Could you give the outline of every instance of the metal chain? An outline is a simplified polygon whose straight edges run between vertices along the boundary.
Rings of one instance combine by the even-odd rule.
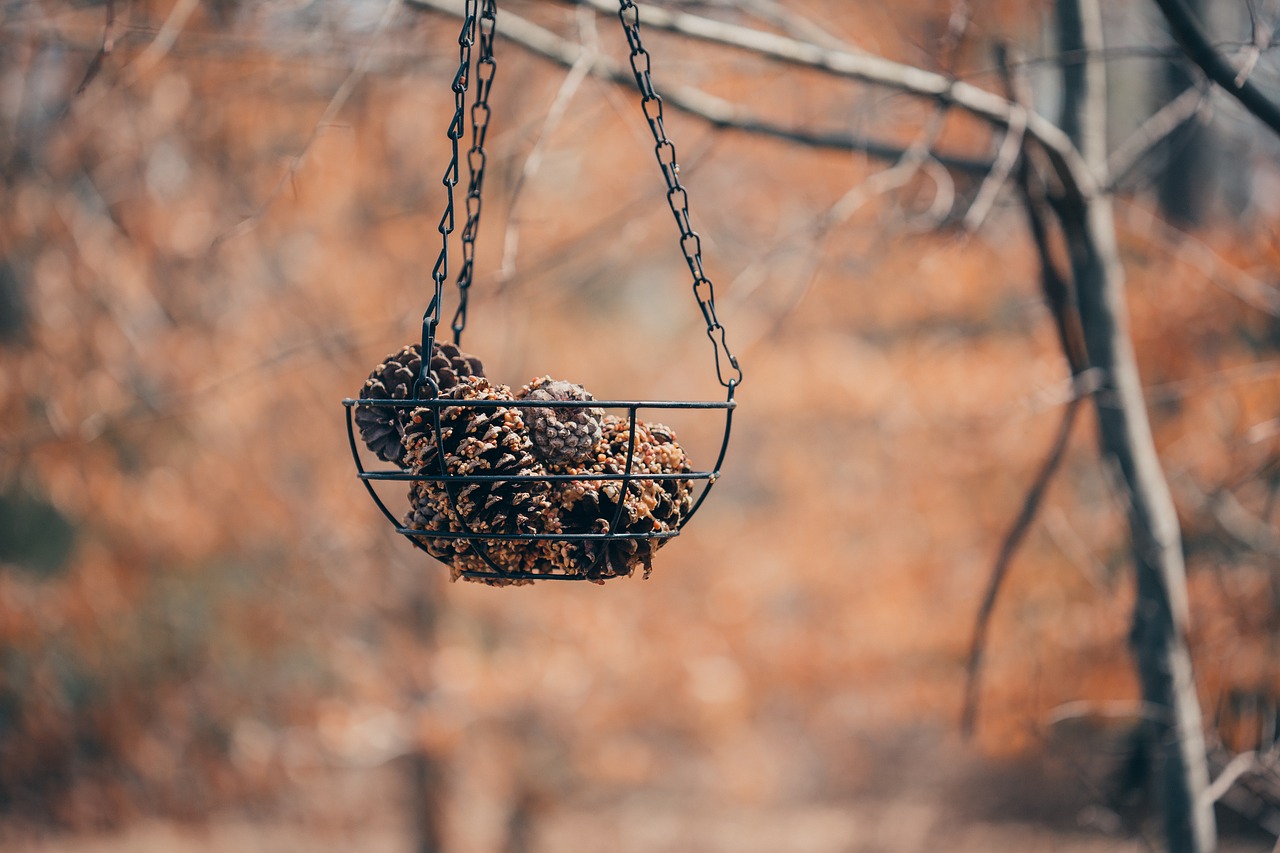
[[[455,345],[461,345],[461,336],[466,326],[469,291],[474,277],[475,244],[482,207],[482,193],[487,161],[484,145],[491,113],[488,100],[496,68],[493,52],[493,46],[496,23],[496,0],[481,0],[477,37],[479,56],[476,64],[475,97],[471,112],[471,129],[472,145],[467,155],[469,170],[468,192],[466,197],[467,219],[461,233],[462,261],[457,280],[459,304],[452,321]]]
[[[737,359],[729,349],[724,328],[716,316],[714,286],[705,272],[701,256],[701,238],[691,227],[687,192],[679,180],[675,146],[665,133],[662,98],[655,91],[651,77],[651,56],[642,44],[639,23],[639,11],[633,0],[620,0],[619,14],[630,49],[630,63],[642,98],[641,105],[655,141],[655,153],[668,188],[667,199],[680,232],[680,246],[693,278],[693,291],[707,325],[707,334],[715,350],[717,377],[722,385],[732,390],[742,382],[743,375]],[[735,374],[726,381],[725,361]]]
[[[415,398],[423,385],[429,388],[434,398],[440,390],[430,376],[430,365],[443,295],[443,284],[448,275],[448,255],[449,237],[455,228],[454,189],[459,181],[459,141],[463,135],[466,98],[471,70],[471,49],[475,38],[478,0],[465,0],[463,23],[458,40],[459,48],[459,66],[452,83],[455,100],[455,112],[447,132],[451,145],[451,158],[442,179],[447,195],[446,207],[437,227],[442,239],[442,246],[433,269],[434,294],[424,314],[422,325],[421,366],[414,388]]]

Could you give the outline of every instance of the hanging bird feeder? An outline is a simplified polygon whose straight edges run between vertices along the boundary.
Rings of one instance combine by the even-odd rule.
[[[619,0],[619,15],[630,49],[630,60],[680,236],[680,246],[692,276],[693,291],[714,349],[716,373],[727,395],[723,401],[597,400],[578,384],[543,376],[515,390],[486,378],[481,361],[459,349],[467,315],[486,164],[484,145],[490,113],[488,99],[496,68],[493,52],[497,0],[467,0],[459,43],[459,66],[451,84],[456,106],[448,130],[452,153],[443,178],[448,200],[438,227],[442,245],[433,272],[434,294],[423,316],[421,340],[386,358],[368,377],[357,399],[345,398],[348,436],[358,475],[381,512],[414,545],[449,566],[453,577],[504,586],[541,580],[603,580],[651,570],[654,553],[690,521],[716,482],[727,449],[741,372],[716,315],[713,286],[702,265],[700,236],[691,229],[687,193],[679,179],[675,148],[664,129],[662,101],[650,77],[650,56],[642,44],[637,7],[629,0]],[[457,278],[459,304],[452,320],[453,344],[435,340],[449,267],[449,239],[455,228],[454,195],[460,180],[460,141],[464,135],[466,98],[474,72],[475,82],[470,124],[466,218],[461,234],[462,260]],[[706,410],[723,418],[723,436],[713,466],[696,468],[663,420],[678,410]],[[394,513],[374,484],[391,482],[407,486],[407,504]],[[379,460],[377,467],[364,461],[371,455]],[[473,68],[472,46],[479,54]]]

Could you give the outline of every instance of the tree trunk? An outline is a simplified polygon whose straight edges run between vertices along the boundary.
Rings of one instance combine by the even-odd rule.
[[[1186,639],[1188,604],[1180,531],[1171,495],[1157,456],[1128,327],[1123,278],[1110,202],[1101,192],[1067,200],[1062,210],[1090,366],[1102,372],[1095,398],[1102,454],[1117,466],[1128,492],[1128,515],[1135,561],[1137,593],[1131,638],[1154,744],[1161,805],[1169,849],[1175,853],[1210,853],[1217,844],[1212,804],[1205,795],[1208,773],[1201,715]],[[1064,54],[1090,57],[1089,61],[1064,68],[1063,128],[1068,131],[1100,185],[1105,185],[1105,87],[1100,18],[1097,0],[1058,0],[1059,24]]]

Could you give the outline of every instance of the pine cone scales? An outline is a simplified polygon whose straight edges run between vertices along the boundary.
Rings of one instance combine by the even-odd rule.
[[[410,413],[408,406],[367,405],[356,407],[354,417],[363,441],[381,460],[403,466],[403,438]],[[413,387],[421,368],[421,345],[411,343],[387,358],[373,370],[360,392],[360,399],[384,399],[407,400],[413,395]],[[430,363],[430,375],[442,392],[454,386],[461,376],[484,376],[484,369],[479,359],[462,352],[453,344],[436,342],[433,346],[433,356]]]
[[[555,467],[582,463],[591,458],[602,434],[603,410],[595,407],[542,407],[525,409],[525,417],[531,429],[534,447],[542,459],[549,465]],[[517,399],[549,401],[591,401],[593,396],[579,385],[545,376],[537,379],[522,388],[516,395]]]
[[[500,475],[510,480],[476,483],[425,479],[412,483],[406,527],[419,531],[512,534],[607,533],[617,516],[618,533],[658,533],[676,530],[693,503],[690,480],[632,480],[623,495],[623,481],[591,479],[592,475],[621,475],[626,467],[631,428],[630,421],[591,407],[475,407],[466,403],[482,400],[545,399],[592,399],[582,388],[542,376],[513,396],[509,388],[475,376],[463,376],[440,396],[460,403],[439,408],[439,436],[431,406],[413,409],[403,432],[403,465],[416,474],[438,478],[442,463],[447,476]],[[523,582],[494,574],[491,562],[504,572],[584,576],[596,581],[630,574],[641,564],[647,577],[654,554],[667,539],[611,539],[603,556],[599,540],[480,540],[422,536],[417,539],[431,555],[449,564],[455,581],[464,571],[486,572],[483,582],[499,585]],[[667,427],[637,422],[631,473],[637,477],[688,473],[692,467]],[[582,479],[549,482],[529,481],[526,477],[550,473],[580,475]],[[551,439],[573,436],[577,441],[553,445]],[[561,414],[549,429],[545,413]],[[586,453],[581,447],[585,439],[591,442]]]

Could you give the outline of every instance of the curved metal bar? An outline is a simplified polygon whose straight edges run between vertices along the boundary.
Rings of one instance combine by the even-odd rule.
[[[410,538],[433,538],[475,541],[596,541],[660,539],[675,538],[679,531],[661,531],[606,533],[488,533],[446,531],[440,532],[412,529],[397,524],[395,532]]]
[[[346,410],[347,429],[352,455],[358,471],[358,477],[366,488],[376,505],[392,524],[398,528],[401,522],[393,516],[373,487],[364,468],[362,458],[357,445],[354,433],[353,410],[349,406]]]
[[[736,380],[730,380],[727,387],[726,411],[725,426],[722,442],[716,461],[713,467],[713,474],[707,481],[699,497],[685,517],[681,521],[677,528],[681,530],[696,513],[706,499],[719,476],[720,469],[726,455],[731,433],[733,416],[736,406],[734,395],[737,384]]]
[[[361,472],[357,475],[360,479],[378,481],[415,482],[441,482],[446,480],[457,483],[503,483],[518,480],[522,482],[575,482],[587,480],[596,481],[622,481],[628,478],[626,474],[565,474],[473,475],[427,475],[402,471]],[[691,471],[679,473],[659,474],[646,474],[635,479],[658,481],[683,480],[705,480],[718,478],[718,471]]]
[[[343,398],[343,406],[366,406],[394,408],[419,407],[441,408],[455,406],[478,408],[579,408],[676,410],[705,409],[730,409],[736,407],[731,391],[729,401],[643,400],[536,400],[523,399],[456,400],[449,398],[396,399],[392,398]]]

